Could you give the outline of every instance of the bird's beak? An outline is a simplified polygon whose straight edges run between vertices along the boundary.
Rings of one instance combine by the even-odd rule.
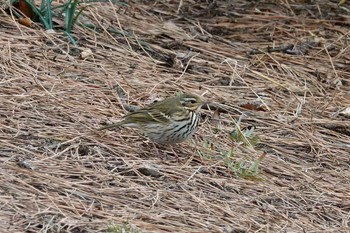
[[[211,103],[207,101],[202,101],[201,103],[201,107],[202,106],[206,105]]]
[[[203,100],[199,106],[198,106],[197,110],[198,110],[209,104],[211,102],[204,101]]]

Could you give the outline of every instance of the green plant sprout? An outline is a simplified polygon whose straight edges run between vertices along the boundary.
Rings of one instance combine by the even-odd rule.
[[[238,144],[244,144],[245,146],[254,147],[257,143],[258,145],[258,137],[254,136],[253,135],[255,128],[253,127],[248,128],[244,129],[241,129],[240,125],[241,123],[242,117],[241,115],[237,122],[235,122],[235,128],[230,135],[230,139],[234,142]]]
[[[257,159],[251,162],[249,161],[237,161],[233,159],[234,157],[235,149],[240,146],[250,147],[252,148],[259,143],[258,137],[253,135],[254,131],[254,128],[248,128],[242,130],[240,126],[242,117],[235,123],[235,129],[228,135],[231,142],[230,149],[228,150],[223,149],[208,140],[203,141],[203,146],[209,150],[218,152],[218,156],[224,163],[229,170],[233,172],[236,176],[241,177],[245,179],[256,180],[261,180],[262,178],[260,174],[261,172],[259,166],[266,156],[265,152]],[[202,157],[209,159],[213,159],[213,156],[203,152],[199,152]]]
[[[82,3],[88,4],[86,3],[105,2],[110,2],[124,6],[128,7],[128,4],[124,2],[120,1],[112,0],[89,0],[85,1],[79,0],[68,0],[66,3],[52,7],[53,0],[42,0],[39,7],[31,0],[23,0],[31,9],[36,15],[38,17],[39,21],[43,25],[46,30],[53,30],[53,16],[58,16],[56,17],[64,16],[65,25],[64,32],[70,40],[73,45],[77,46],[77,44],[71,33],[71,32],[79,17],[82,13],[89,5],[87,5],[78,10],[78,5]],[[11,4],[16,2],[19,0],[11,0]],[[20,15],[15,12],[15,14],[18,18]],[[79,23],[80,25],[84,26],[83,24]]]
[[[118,224],[114,224],[109,225],[107,231],[109,233],[141,233],[141,231],[132,226],[128,223]]]

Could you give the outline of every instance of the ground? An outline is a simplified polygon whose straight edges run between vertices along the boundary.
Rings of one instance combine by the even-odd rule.
[[[350,119],[343,111],[350,106],[350,28],[349,1],[338,7],[338,1],[220,1],[128,1],[128,7],[110,3],[91,3],[79,20],[86,25],[77,25],[72,31],[78,45],[76,49],[59,27],[55,33],[46,32],[39,23],[32,28],[20,24],[4,9],[0,15],[1,70],[0,95],[0,219],[2,232],[124,232],[120,229],[136,232],[350,232]],[[182,92],[192,92],[213,104],[201,110],[202,122],[199,131],[188,141],[172,146],[155,146],[136,129],[96,130],[103,125],[118,121],[126,112],[116,91],[117,84],[124,89],[128,104],[142,107],[157,99],[176,95]]]

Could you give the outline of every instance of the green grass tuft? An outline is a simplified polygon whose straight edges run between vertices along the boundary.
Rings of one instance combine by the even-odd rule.
[[[141,233],[141,231],[132,226],[128,223],[125,223],[121,224],[113,224],[109,225],[108,229],[107,230],[108,233]]]
[[[24,0],[32,10],[36,14],[38,18],[40,23],[43,25],[46,30],[50,30],[54,29],[53,21],[53,17],[59,17],[64,16],[65,26],[64,31],[67,36],[73,45],[77,45],[75,40],[71,33],[72,29],[77,23],[78,18],[82,13],[89,5],[87,5],[79,9],[78,8],[79,4],[82,3],[109,2],[121,5],[126,7],[129,5],[126,3],[121,1],[111,0],[113,1],[99,0],[91,0],[87,1],[75,0],[69,0],[62,4],[52,7],[53,0],[42,0],[39,7],[36,5],[33,0]],[[16,0],[12,0],[11,3],[12,4],[16,2]],[[20,17],[20,15],[15,12],[16,16]]]
[[[221,159],[228,169],[232,172],[237,176],[245,179],[256,180],[260,180],[264,177],[261,176],[261,171],[259,167],[260,164],[266,156],[264,152],[258,159],[251,161],[237,161],[237,159],[234,159],[235,150],[240,146],[249,147],[254,148],[259,142],[259,138],[253,135],[254,133],[254,128],[247,128],[242,130],[240,126],[241,118],[235,124],[236,126],[234,130],[228,134],[228,136],[231,142],[230,149],[228,150],[223,149],[208,140],[203,141],[203,146],[209,150],[218,152],[217,158]],[[212,160],[214,157],[207,153],[199,152],[200,156],[204,158]],[[214,129],[220,132],[220,129]]]

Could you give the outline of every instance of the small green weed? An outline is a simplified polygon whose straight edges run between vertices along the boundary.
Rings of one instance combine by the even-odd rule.
[[[259,138],[253,135],[254,131],[254,128],[248,128],[242,130],[240,126],[241,118],[240,118],[235,125],[236,125],[235,129],[228,135],[231,141],[231,145],[229,150],[222,149],[218,146],[211,142],[205,139],[203,146],[209,150],[218,152],[218,156],[224,163],[229,170],[233,172],[236,176],[241,177],[245,179],[256,180],[262,180],[261,171],[259,168],[259,164],[263,161],[266,156],[265,152],[257,159],[253,161],[240,161],[234,160],[234,154],[237,147],[242,146],[254,148],[254,146],[258,144]],[[207,153],[200,152],[200,156],[201,156],[207,159],[213,159],[214,157]]]
[[[264,154],[260,155],[258,159],[257,159],[253,162],[240,161],[233,164],[233,167],[230,168],[236,175],[242,178],[252,180],[262,180],[261,171],[259,167],[259,164],[263,161],[266,156],[266,153],[262,153]],[[232,163],[232,159],[231,161],[226,161],[226,164],[228,164]]]
[[[259,143],[258,137],[253,135],[255,128],[253,127],[242,129],[241,129],[240,125],[242,117],[238,118],[240,119],[234,124],[236,125],[234,130],[230,133],[230,139],[237,144],[244,144],[242,145],[253,147]]]
[[[121,224],[113,224],[109,225],[108,229],[107,230],[108,233],[141,233],[141,231],[132,226],[128,223],[125,223]]]
[[[128,4],[124,2],[115,0],[109,0],[111,1],[103,0],[88,0],[84,1],[80,0],[69,0],[62,4],[52,7],[53,0],[42,0],[40,6],[36,5],[33,0],[11,0],[12,5],[15,3],[21,1],[26,3],[27,5],[36,16],[32,18],[38,18],[38,21],[43,25],[46,30],[54,30],[53,20],[53,16],[59,18],[63,16],[65,22],[64,31],[68,38],[69,38],[73,45],[77,46],[76,42],[71,33],[72,29],[77,23],[77,19],[82,13],[89,5],[86,5],[79,10],[78,9],[79,4],[83,3],[85,4],[99,2],[110,2],[118,4],[124,6],[128,6]],[[15,11],[14,13],[17,17],[21,17],[21,14]]]

